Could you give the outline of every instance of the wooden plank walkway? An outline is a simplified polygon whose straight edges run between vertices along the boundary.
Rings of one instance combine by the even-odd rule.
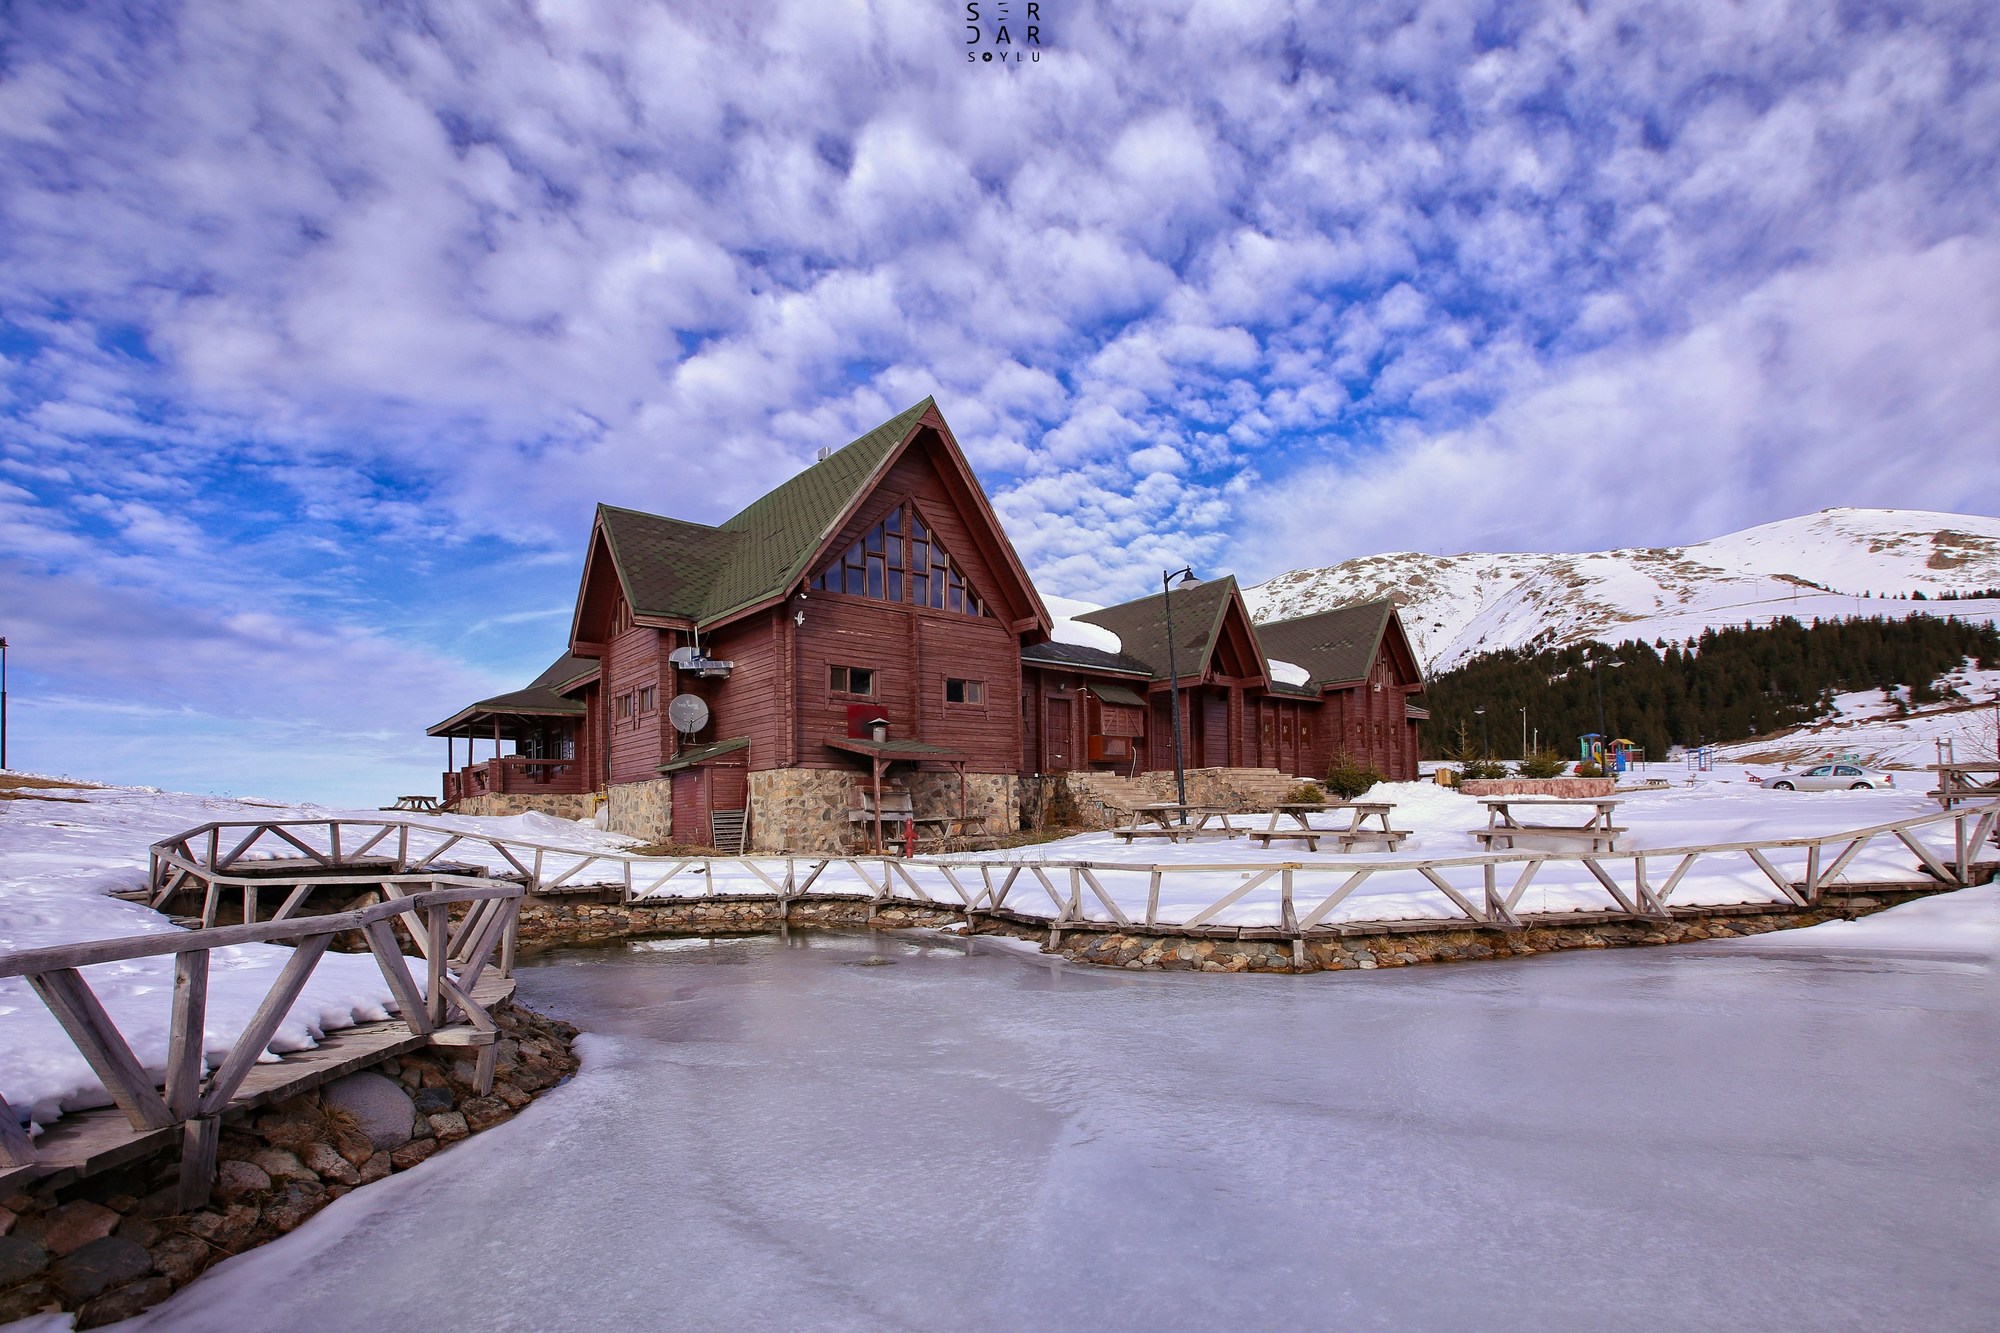
[[[394,1018],[329,1032],[313,1049],[286,1054],[278,1061],[258,1064],[250,1071],[223,1113],[225,1118],[286,1099],[422,1046],[465,1046],[474,1030],[470,1024],[453,1025],[428,1036],[412,1033],[404,1020]],[[57,1187],[166,1151],[181,1138],[179,1125],[151,1130],[136,1130],[119,1107],[111,1106],[63,1115],[34,1140],[37,1164],[0,1172],[0,1188],[32,1182],[41,1187]],[[472,997],[487,1009],[513,996],[514,978],[484,977]]]

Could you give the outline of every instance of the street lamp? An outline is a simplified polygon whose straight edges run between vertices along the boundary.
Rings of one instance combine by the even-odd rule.
[[[1488,734],[1485,720],[1486,710],[1483,705],[1475,707],[1474,713],[1481,720],[1482,742],[1482,759],[1490,759],[1490,749],[1487,738]]]
[[[6,750],[7,730],[6,652],[8,645],[6,638],[0,636],[0,770],[5,770],[7,766]]]
[[[1171,610],[1172,581],[1178,579],[1183,586],[1197,582],[1190,565],[1180,569],[1162,572],[1163,599],[1168,655],[1177,801],[1183,807],[1187,805],[1182,744],[1182,734],[1177,671]],[[1184,809],[1181,813],[1184,823],[1186,813]]]
[[[1522,717],[1522,759],[1528,758],[1530,753],[1529,746],[1527,708],[1523,706],[1518,709]]]

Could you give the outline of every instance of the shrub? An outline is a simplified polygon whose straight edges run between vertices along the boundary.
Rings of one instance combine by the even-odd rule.
[[[1577,765],[1574,775],[1578,777],[1594,778],[1604,776],[1603,770],[1598,764],[1591,762],[1582,762]]]
[[[1363,761],[1356,760],[1343,751],[1334,757],[1328,769],[1324,785],[1326,790],[1343,799],[1352,800],[1363,795],[1373,787],[1385,780],[1383,774]]]
[[[1306,804],[1326,801],[1326,793],[1316,782],[1300,782],[1293,786],[1284,797],[1284,804]]]
[[[1471,760],[1462,765],[1461,778],[1467,780],[1486,780],[1508,777],[1506,766],[1498,761],[1486,760]]]
[[[1557,754],[1540,751],[1529,755],[1518,763],[1516,770],[1519,777],[1534,779],[1543,779],[1561,776],[1567,771],[1568,762]]]

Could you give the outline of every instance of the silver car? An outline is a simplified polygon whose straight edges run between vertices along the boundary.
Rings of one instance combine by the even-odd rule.
[[[1825,791],[1894,787],[1894,775],[1885,771],[1866,768],[1854,762],[1836,761],[1818,764],[1794,771],[1787,771],[1765,780],[1763,786],[1773,790]]]

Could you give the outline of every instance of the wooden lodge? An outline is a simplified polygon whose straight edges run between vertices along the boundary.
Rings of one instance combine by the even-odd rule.
[[[428,731],[447,740],[446,802],[482,814],[541,809],[574,817],[604,804],[608,827],[649,839],[733,849],[823,851],[1000,834],[1019,826],[1024,787],[1050,774],[1094,771],[1125,776],[1174,768],[1170,675],[1178,678],[1187,769],[1259,768],[1315,777],[1342,751],[1399,780],[1415,777],[1422,675],[1390,601],[1255,626],[1232,576],[1057,621],[1044,604],[933,400],[923,400],[713,527],[601,504],[592,527],[566,653],[524,689],[477,702]]]

